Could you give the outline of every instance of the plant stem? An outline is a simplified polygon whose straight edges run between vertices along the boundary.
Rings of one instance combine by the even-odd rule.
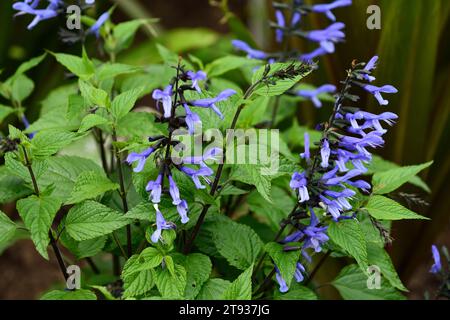
[[[191,235],[188,239],[185,245],[183,253],[187,254],[191,251],[193,243],[195,239],[198,234],[206,216],[207,212],[211,206],[210,204],[206,204],[203,208]],[[227,135],[226,142],[223,151],[223,161],[219,165],[210,191],[210,195],[214,196],[218,188],[220,179],[221,177],[226,159],[226,148],[229,142],[228,140],[233,135],[229,134],[231,135]],[[238,119],[242,111],[246,104],[241,104],[236,111],[232,121],[231,128],[230,126],[229,131],[234,130],[236,127]],[[260,79],[249,87],[243,97],[244,100],[248,99],[251,95],[256,87],[264,80]]]
[[[106,155],[106,150],[105,150],[103,134],[101,130],[97,128],[95,128],[95,131],[97,135],[99,149],[102,163],[102,166],[106,174],[108,174],[108,167]]]
[[[128,206],[127,197],[124,178],[123,169],[120,157],[119,151],[115,145],[113,145],[114,153],[116,160],[118,170],[120,189],[119,193],[122,200],[124,214],[128,213]],[[131,230],[131,226],[127,224],[126,228],[127,236],[127,256],[132,256],[132,247]],[[116,129],[114,126],[112,129],[112,138],[114,143],[117,143],[117,134]]]
[[[51,226],[50,229],[48,233],[50,239],[50,243],[58,262],[59,266],[60,269],[66,281],[68,278],[68,276],[66,267],[61,253],[57,245],[57,243],[52,233]],[[38,196],[39,198],[40,193],[36,178],[29,158],[25,147],[22,146],[22,148],[25,160],[25,165],[28,169],[36,196]]]
[[[327,251],[324,255],[319,261],[317,265],[315,267],[310,274],[308,278],[305,282],[305,285],[309,284],[318,271],[322,266],[326,260],[331,254],[331,251]]]
[[[89,265],[94,273],[95,274],[97,275],[100,274],[100,271],[97,266],[94,262],[92,258],[88,257],[87,256],[86,260]]]

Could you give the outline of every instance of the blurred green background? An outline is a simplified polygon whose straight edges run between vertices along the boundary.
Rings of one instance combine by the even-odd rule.
[[[401,191],[419,194],[430,206],[413,208],[418,212],[432,219],[428,222],[398,222],[393,225],[394,244],[388,248],[401,278],[410,290],[410,298],[422,298],[424,289],[432,289],[434,284],[428,273],[431,262],[430,245],[434,243],[450,245],[449,173],[450,169],[449,137],[450,133],[449,113],[450,107],[450,44],[447,39],[450,32],[450,0],[355,0],[351,7],[334,10],[338,19],[346,24],[346,42],[338,45],[336,54],[320,59],[320,69],[307,80],[316,85],[327,83],[339,84],[352,60],[366,61],[376,54],[380,56],[381,62],[376,72],[378,84],[391,84],[399,89],[399,94],[390,97],[389,107],[379,107],[372,99],[364,101],[372,112],[393,111],[401,117],[386,138],[387,144],[379,155],[400,165],[416,164],[435,159],[434,165],[422,176],[433,192],[427,195],[413,186],[407,186]],[[228,0],[229,9],[237,15],[223,19],[224,15],[220,7],[207,0],[186,1],[180,0],[129,0],[97,1],[97,15],[114,3],[118,5],[112,21],[119,22],[134,18],[158,17],[160,21],[155,27],[158,33],[158,41],[182,55],[193,54],[208,62],[232,50],[230,40],[237,36],[248,41],[250,36],[258,46],[266,50],[277,49],[267,19],[273,16],[272,2],[265,0]],[[80,47],[61,44],[57,35],[60,26],[64,24],[64,19],[41,22],[32,32],[25,29],[30,18],[20,17],[13,19],[12,0],[2,0],[0,4],[0,68],[5,76],[11,74],[20,62],[40,54],[46,49],[53,51],[79,53]],[[33,121],[39,113],[40,102],[52,88],[57,87],[64,79],[64,70],[49,57],[29,74],[36,84],[36,91],[26,102],[28,117]],[[142,28],[133,47],[118,59],[130,63],[142,64],[158,62],[159,58],[155,48],[155,41],[146,28]],[[14,287],[7,281],[0,281],[0,298],[32,298],[58,276],[34,283],[32,288],[15,280],[16,274],[10,274]],[[0,258],[1,273],[15,265],[31,271],[43,260],[32,252],[32,246],[22,245],[29,252],[24,259],[22,250],[7,250]],[[297,112],[298,123],[311,126],[327,117],[330,108],[315,109],[310,105],[302,105]],[[381,6],[382,30],[370,30],[366,28],[367,7],[373,4]],[[322,270],[318,280],[329,281],[341,266],[332,260]],[[330,23],[323,17],[315,15],[306,21],[308,29],[321,29]],[[308,49],[308,44],[299,41],[292,44],[303,50]],[[88,48],[93,52],[96,44],[92,39]],[[325,291],[325,296],[333,297],[335,293]],[[324,1],[308,1],[312,3],[321,3]],[[247,27],[250,33],[245,32],[243,26]],[[5,130],[5,124],[1,124],[1,130]]]

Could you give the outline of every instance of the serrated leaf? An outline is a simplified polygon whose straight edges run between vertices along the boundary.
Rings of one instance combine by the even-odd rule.
[[[7,203],[31,194],[31,189],[27,188],[23,180],[17,177],[10,174],[8,168],[5,166],[0,166],[0,203]]]
[[[161,270],[157,273],[156,283],[157,287],[163,298],[179,299],[183,298],[186,286],[186,279],[187,281],[186,270],[180,265],[175,264],[174,268],[174,272],[172,273],[166,268]]]
[[[257,165],[245,164],[234,165],[230,179],[246,183],[255,186],[257,190],[268,202],[273,203],[270,195],[271,191],[271,181],[272,177],[268,175],[261,175],[261,166]]]
[[[79,134],[87,131],[94,127],[106,124],[109,122],[107,119],[99,115],[95,114],[90,114],[83,118],[83,119],[78,130]]]
[[[300,251],[291,251],[287,252],[283,251],[283,245],[274,242],[270,242],[265,245],[265,249],[266,251],[272,259],[279,270],[283,278],[286,282],[289,288],[292,281],[296,268],[297,262],[299,261]]]
[[[213,234],[213,239],[215,246],[220,254],[227,259],[228,262],[233,266],[241,270],[244,270],[254,263],[263,247],[262,242],[257,234],[248,226],[228,220],[226,223],[221,224],[217,224],[217,230]]]
[[[136,72],[140,70],[139,67],[129,65],[125,64],[115,63],[106,63],[102,65],[101,65],[96,74],[97,79],[99,82],[103,81],[107,79],[114,78],[120,75],[132,73]]]
[[[182,263],[187,273],[186,286],[185,294],[184,295],[186,299],[195,299],[199,293],[201,289],[203,284],[209,279],[210,274],[212,270],[212,264],[209,257],[205,255],[198,253],[194,253],[185,257]]]
[[[252,265],[246,270],[234,281],[231,284],[225,291],[223,294],[223,300],[251,300],[252,296],[252,283],[251,278],[253,271],[253,265]]]
[[[60,239],[64,246],[79,260],[88,257],[92,257],[96,255],[101,252],[104,247],[106,243],[107,237],[104,236],[92,239],[81,241],[77,241],[72,238],[67,232],[62,232]]]
[[[103,205],[97,202],[88,200],[71,208],[67,215],[65,223],[65,228],[72,238],[79,241],[91,239],[108,234],[128,224],[129,220],[122,214]]]
[[[402,291],[409,291],[405,287],[400,279],[388,253],[387,253],[385,249],[373,243],[367,243],[368,260],[370,265],[375,265],[379,267],[383,276],[389,281],[392,286]]]
[[[368,279],[367,275],[360,270],[357,265],[349,265],[341,270],[341,271],[332,284],[340,293],[343,298],[347,300],[404,300],[405,298],[389,284],[386,280],[382,278],[381,283],[381,289],[369,289],[367,283]]]
[[[97,300],[96,296],[92,291],[84,289],[79,289],[74,291],[66,290],[54,290],[46,293],[39,299],[42,300]]]
[[[140,96],[143,91],[144,87],[139,87],[137,88],[131,89],[122,93],[115,97],[112,103],[111,108],[112,114],[115,118],[117,122],[119,120],[129,113],[134,106],[137,100]]]
[[[41,195],[41,196],[32,195],[27,198],[19,200],[17,203],[17,209],[26,227],[30,230],[32,239],[35,245],[37,250],[44,258],[48,260],[47,247],[50,241],[49,236],[49,232],[54,218],[61,205],[60,200],[54,197]]]
[[[138,272],[130,274],[124,277],[124,288],[125,290],[123,294],[123,298],[135,297],[133,296],[141,295],[151,290],[155,284],[155,280],[156,274],[154,270],[150,269],[145,269],[147,270],[142,270]]]
[[[196,299],[197,300],[221,300],[222,297],[224,293],[228,288],[231,284],[229,281],[217,278],[213,278],[215,279],[209,279],[202,287]]]
[[[367,204],[364,208],[368,211],[371,216],[377,219],[382,220],[392,220],[415,219],[422,219],[429,220],[429,218],[419,215],[412,211],[404,207],[395,201],[391,199],[379,195],[375,195],[370,197]]]
[[[405,183],[409,181],[421,171],[429,167],[434,161],[431,161],[426,163],[419,165],[410,166],[397,168],[382,172],[378,172],[374,174],[372,181],[373,187],[373,192],[376,194],[385,194],[393,191],[397,189]]]
[[[1,246],[9,242],[13,237],[17,228],[15,223],[4,213],[0,210],[0,246]]]
[[[54,154],[80,137],[80,136],[75,133],[58,129],[51,129],[38,132],[35,136],[32,141],[32,150],[34,158],[45,158],[50,156]]]
[[[139,255],[134,255],[128,259],[122,271],[122,277],[126,277],[131,274],[145,270],[153,269],[160,265],[163,261],[164,257],[156,248],[152,247],[148,247],[142,251]]]
[[[94,75],[95,69],[93,64],[89,60],[80,58],[80,57],[68,54],[58,53],[52,53],[55,57],[57,61],[65,67],[72,73],[79,77],[81,79],[88,79]]]
[[[330,223],[329,227],[327,232],[331,240],[355,258],[363,272],[367,272],[368,263],[367,252],[366,244],[365,239],[358,221],[354,220],[342,220],[342,221]]]
[[[88,199],[93,199],[103,194],[108,191],[119,189],[119,185],[109,180],[105,175],[95,171],[87,171],[83,172],[78,176],[73,189],[70,197],[66,202],[66,204],[73,204],[81,202]]]
[[[109,99],[108,94],[107,92],[101,89],[95,87],[89,83],[80,79],[79,82],[79,86],[82,96],[93,106],[103,107],[105,108],[109,107],[110,103]]]

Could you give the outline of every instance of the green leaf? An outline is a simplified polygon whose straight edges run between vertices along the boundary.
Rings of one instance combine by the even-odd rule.
[[[415,176],[421,171],[429,167],[434,161],[431,161],[424,164],[404,167],[394,169],[382,172],[378,172],[374,174],[372,181],[373,187],[373,192],[376,194],[385,194],[391,192],[395,190],[410,180]]]
[[[144,87],[139,87],[124,92],[115,97],[112,103],[111,108],[112,115],[115,117],[116,121],[120,120],[122,118],[130,112],[133,107],[143,91]]]
[[[202,287],[198,295],[197,296],[196,300],[221,300],[222,297],[224,293],[228,288],[231,284],[229,281],[217,278],[213,278],[215,279],[209,279]]]
[[[213,234],[213,240],[218,251],[231,265],[241,270],[245,270],[255,262],[263,246],[262,242],[257,234],[248,226],[234,222],[228,219],[226,223],[217,224],[217,230]]]
[[[253,271],[253,264],[248,269],[243,272],[236,280],[232,282],[223,294],[223,300],[251,300],[252,296],[252,283],[251,278]]]
[[[59,290],[55,290],[48,292],[39,299],[44,300],[97,300],[96,296],[92,291],[84,289],[80,289],[73,291]]]
[[[281,293],[278,289],[275,290],[274,295],[274,300],[316,300],[318,299],[317,295],[309,288],[295,283],[289,289],[289,291],[285,293]]]
[[[106,108],[109,107],[110,103],[109,98],[107,92],[101,89],[95,87],[89,83],[80,79],[79,82],[79,87],[82,95],[87,101],[93,105]]]
[[[138,67],[125,64],[115,63],[106,63],[102,65],[101,65],[96,74],[97,78],[99,82],[112,78],[114,78],[120,75],[132,73],[136,72],[140,70]]]
[[[375,265],[379,267],[383,276],[389,281],[392,286],[402,291],[408,291],[403,284],[400,279],[397,273],[389,255],[384,248],[380,247],[373,243],[367,243],[368,260],[370,265]]]
[[[117,42],[114,51],[119,52],[123,50],[128,48],[131,44],[133,40],[135,34],[139,27],[143,24],[152,21],[147,19],[140,19],[138,20],[134,20],[125,22],[118,24],[114,27],[113,32],[114,37]]]
[[[209,78],[216,77],[228,72],[239,68],[243,66],[250,65],[257,65],[261,62],[257,60],[252,60],[244,57],[236,56],[229,55],[215,60],[207,65],[205,68],[205,72],[206,72]]]
[[[429,220],[429,218],[419,215],[408,209],[404,207],[395,201],[391,199],[387,198],[383,196],[376,195],[370,197],[368,202],[365,208],[369,213],[373,217],[380,220],[392,220],[415,219],[422,219]]]
[[[349,265],[341,270],[340,274],[337,277],[332,283],[334,287],[338,290],[343,298],[347,300],[404,300],[405,298],[389,284],[386,280],[382,278],[381,283],[381,289],[369,289],[367,284],[368,278],[356,265]]]
[[[174,267],[174,272],[172,273],[166,268],[157,272],[156,285],[163,298],[178,299],[184,298],[184,293],[185,291],[187,278],[186,271],[183,266],[176,264]]]
[[[42,195],[40,197],[33,195],[27,198],[19,200],[17,203],[17,209],[26,227],[30,230],[32,239],[35,245],[37,250],[44,258],[48,260],[47,247],[50,241],[49,236],[49,231],[55,216],[61,205],[60,200],[56,198]]]
[[[128,259],[122,271],[122,277],[126,277],[131,274],[145,270],[153,269],[160,265],[163,261],[164,257],[159,250],[153,247],[148,247],[142,251],[139,255],[134,255]]]
[[[270,195],[271,191],[271,184],[272,176],[268,175],[262,175],[261,169],[262,167],[258,165],[246,164],[239,164],[234,166],[231,174],[230,179],[246,183],[255,186],[258,192],[270,203],[273,203]]]
[[[42,62],[42,60],[46,57],[47,53],[45,53],[37,57],[35,57],[21,64],[17,69],[14,75],[15,76],[22,74],[33,68]]]
[[[144,294],[152,289],[155,284],[155,279],[156,275],[155,271],[151,269],[143,270],[139,272],[133,273],[128,275],[123,278],[124,282],[124,288],[125,290],[123,294],[124,298],[134,297],[135,296]]]
[[[12,100],[19,102],[21,102],[27,98],[33,91],[35,86],[34,87],[34,82],[29,78],[22,74],[17,75],[19,76],[14,77],[12,84],[11,92],[11,96]]]
[[[342,221],[330,223],[328,230],[328,234],[330,239],[356,259],[363,272],[367,272],[368,263],[367,252],[366,244],[365,239],[358,221],[354,220],[342,220]]]
[[[86,80],[90,78],[94,75],[95,71],[94,65],[88,59],[84,59],[74,55],[59,53],[52,53],[55,57],[58,62],[67,68],[70,72],[74,74],[80,78]]]
[[[45,158],[50,156],[56,153],[66,146],[70,144],[74,141],[80,137],[77,133],[66,131],[59,129],[51,129],[38,132],[35,136],[32,141],[32,150],[34,158]]]
[[[198,253],[194,253],[185,257],[182,262],[187,274],[186,284],[186,288],[184,296],[187,299],[195,299],[198,294],[202,288],[202,286],[209,278],[210,274],[212,270],[212,264],[209,257],[205,255]]]
[[[75,156],[63,156],[59,157],[53,157],[46,160],[47,166],[45,169],[45,174],[41,174],[38,178],[38,182],[39,186],[46,188],[52,185],[57,185],[58,187],[53,191],[52,196],[57,197],[63,201],[66,201],[70,196],[78,176],[83,172],[88,171],[94,171],[99,173],[103,173],[103,169],[101,167],[91,160]],[[33,163],[33,168],[35,167],[35,163]]]
[[[109,180],[105,175],[95,171],[85,171],[78,176],[71,194],[70,198],[66,202],[66,204],[73,204],[81,202],[88,199],[93,199],[103,194],[108,191],[119,189],[119,185]]]
[[[63,231],[61,235],[60,239],[64,246],[79,260],[88,257],[92,257],[96,255],[101,252],[105,245],[107,238],[106,236],[96,238],[82,241],[77,241],[72,238],[67,232]]]
[[[23,180],[13,175],[9,174],[9,170],[4,166],[0,166],[0,203],[7,203],[31,194],[31,189],[27,188]]]
[[[254,94],[265,96],[277,96],[282,94],[291,88],[302,79],[308,75],[311,71],[311,70],[301,74],[297,75],[291,79],[277,80],[275,84],[269,83],[264,83],[260,84],[254,92]],[[270,65],[270,71],[268,75],[270,77],[276,72],[285,69],[293,64],[292,62],[288,63],[274,63]],[[266,70],[266,66],[261,66],[253,75],[252,80],[253,85],[262,78]],[[300,63],[295,63],[296,68],[301,65]]]
[[[79,134],[87,131],[94,127],[96,127],[102,125],[108,124],[109,122],[107,119],[99,115],[95,114],[90,114],[83,118],[83,119],[78,130]]]
[[[0,124],[6,117],[15,112],[16,111],[12,108],[8,106],[0,104]]]
[[[122,214],[103,205],[97,202],[88,200],[71,208],[66,217],[65,227],[70,236],[79,241],[91,239],[108,234],[128,224],[129,220]]]
[[[1,246],[7,243],[14,237],[15,233],[17,227],[15,223],[12,221],[10,219],[6,214],[1,211],[0,212],[0,246]]]
[[[283,245],[274,242],[270,242],[265,245],[265,249],[276,265],[280,272],[282,277],[286,282],[289,287],[291,283],[296,269],[297,262],[299,261],[300,252],[296,251],[284,252],[283,249]]]

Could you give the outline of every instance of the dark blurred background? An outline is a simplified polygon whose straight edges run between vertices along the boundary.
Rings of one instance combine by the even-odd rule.
[[[400,165],[416,164],[434,160],[433,166],[421,175],[433,191],[429,195],[412,186],[405,186],[401,191],[417,194],[428,202],[429,206],[411,208],[433,220],[422,222],[397,222],[392,227],[394,242],[388,249],[401,278],[409,290],[408,298],[421,299],[425,290],[436,290],[436,284],[428,272],[431,262],[430,247],[432,243],[450,245],[449,173],[450,169],[449,137],[450,83],[450,44],[447,39],[450,32],[450,0],[354,0],[352,7],[335,10],[338,20],[346,24],[346,42],[338,45],[336,54],[320,59],[320,70],[307,80],[314,84],[332,83],[337,85],[353,59],[366,61],[375,54],[380,55],[381,63],[375,74],[380,84],[391,84],[399,89],[399,94],[389,97],[390,103],[387,109],[400,115],[400,119],[386,138],[387,144],[380,155]],[[267,20],[273,16],[272,2],[265,0],[228,0],[229,8],[237,15],[226,22],[222,11],[207,0],[186,1],[182,0],[130,0],[98,1],[97,15],[114,3],[118,5],[113,17],[114,23],[136,18],[156,17],[160,19],[155,28],[159,34],[158,41],[180,54],[192,53],[201,58],[210,60],[232,50],[229,42],[233,37],[232,32],[240,32],[238,19],[249,28],[255,42],[261,48],[269,50],[275,46]],[[46,49],[57,52],[80,52],[80,46],[69,47],[60,42],[56,34],[64,21],[53,20],[42,22],[32,32],[26,29],[30,17],[13,17],[12,0],[2,0],[0,4],[0,68],[4,69],[0,79],[13,72],[20,62],[40,54]],[[57,266],[49,264],[36,253],[30,241],[21,240],[0,255],[0,298],[6,299],[25,298],[36,298],[59,278]],[[36,84],[35,93],[26,101],[28,117],[33,121],[39,113],[39,103],[51,89],[59,85],[64,77],[63,69],[48,57],[41,65],[28,73]],[[142,27],[133,46],[119,58],[123,62],[140,64],[158,62],[154,38]],[[312,126],[327,116],[326,107],[318,110],[310,106],[304,106],[296,113],[300,124]],[[381,7],[382,23],[381,30],[368,30],[366,26],[367,8],[372,3]],[[325,282],[330,280],[343,265],[331,258],[316,279]],[[330,23],[321,16],[315,15],[306,22],[311,30],[326,27]],[[385,111],[368,99],[369,110],[376,112]],[[14,214],[14,204],[0,208],[5,212]],[[299,41],[293,44],[306,50],[309,45]],[[335,297],[335,292],[324,290],[325,297]],[[92,52],[96,44],[92,42],[89,46]],[[321,3],[327,1],[308,1],[312,3]],[[0,128],[5,131],[5,123]]]

